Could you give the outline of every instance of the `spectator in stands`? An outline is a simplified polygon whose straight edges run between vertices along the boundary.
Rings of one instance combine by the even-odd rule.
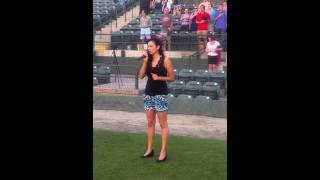
[[[149,6],[150,4],[150,10],[154,10],[155,8],[155,0],[148,0],[150,1]]]
[[[181,22],[181,31],[189,31],[190,21],[190,17],[189,13],[188,8],[185,8],[183,16],[182,14],[180,18]]]
[[[193,12],[190,16],[190,24],[189,26],[190,32],[194,32],[198,30],[197,29],[196,17],[198,13],[198,8],[196,7],[194,7],[194,11]]]
[[[170,13],[172,11],[172,7],[173,1],[171,0],[164,0],[163,3],[162,11],[164,12],[164,9],[166,8],[170,9],[169,10]]]
[[[181,8],[184,3],[184,0],[178,0],[178,6],[179,4]]]
[[[169,9],[167,8],[164,9],[164,13],[163,15],[160,19],[161,27],[160,37],[162,40],[163,47],[166,48],[163,50],[170,50],[171,48],[171,33],[173,29],[173,18],[169,13]]]
[[[227,11],[227,2],[223,2],[222,7],[223,5],[223,9],[226,13]]]
[[[199,4],[199,7],[198,7],[200,10],[200,6],[203,5],[205,6],[205,10],[206,12],[209,6],[209,4],[212,4],[207,0],[203,0],[203,2]]]
[[[219,5],[217,11],[217,13],[215,17],[214,24],[214,32],[215,30],[217,40],[221,42],[222,47],[226,48],[225,47],[225,36],[227,25],[227,15],[225,11],[223,11],[223,6],[221,5]]]
[[[226,31],[225,31],[227,34],[227,2],[224,2],[223,5],[223,11],[225,12],[226,16]]]
[[[160,13],[162,10],[162,0],[155,0],[155,9],[156,13]]]
[[[164,10],[167,6],[167,1],[169,0],[162,0],[162,9],[161,7],[162,14],[164,11]]]
[[[205,12],[205,7],[204,5],[200,5],[200,11],[197,15],[196,17],[197,29],[197,35],[199,51],[201,53],[203,53],[205,49],[205,47],[207,43],[208,25],[210,18],[209,14]]]
[[[173,0],[173,5],[176,6],[177,4],[177,0]]]
[[[181,14],[179,6],[174,6],[173,15],[175,17],[180,17]]]
[[[172,12],[173,10],[173,0],[168,0],[167,7],[169,10],[169,12]]]
[[[150,17],[151,16],[148,16],[145,12],[145,10],[142,10],[141,13],[140,22],[140,26],[141,30],[140,31],[140,40],[144,43],[143,41],[146,39],[151,39],[151,33],[152,21]]]
[[[183,3],[184,4],[183,0],[174,0],[173,2],[175,3],[172,3],[180,8],[180,11],[183,7]]]
[[[217,67],[219,63],[219,59],[220,53],[222,50],[222,49],[219,42],[215,40],[215,39],[214,35],[210,34],[208,37],[208,42],[206,46],[206,51],[208,54],[208,71],[211,72],[215,72]]]
[[[209,30],[209,31],[213,32],[213,28],[214,20],[216,14],[216,10],[213,8],[212,7],[211,3],[210,5],[209,3],[208,9],[205,11],[210,15]]]
[[[168,155],[167,150],[168,128],[167,118],[168,108],[168,91],[167,82],[175,80],[172,63],[170,59],[164,55],[164,54],[161,42],[157,39],[150,39],[148,42],[148,51],[144,53],[145,58],[143,59],[143,63],[140,69],[139,74],[139,78],[143,79],[146,75],[148,78],[145,90],[144,101],[144,108],[146,116],[147,122],[147,147],[144,154],[140,158],[148,158],[154,156],[153,144],[153,140],[155,132],[156,116],[158,117],[161,130],[161,136],[162,144],[161,148],[157,162],[163,162],[167,159]]]

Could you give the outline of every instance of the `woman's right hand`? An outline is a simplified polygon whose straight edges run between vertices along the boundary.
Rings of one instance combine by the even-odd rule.
[[[148,60],[148,53],[146,52],[144,52],[143,55],[144,56],[143,61],[146,63]]]

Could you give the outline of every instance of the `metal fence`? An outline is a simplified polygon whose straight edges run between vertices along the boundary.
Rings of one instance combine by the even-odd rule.
[[[138,74],[140,68],[141,62],[138,62],[134,65],[119,65],[116,59],[116,56],[113,62],[105,63],[97,63],[93,64],[93,90],[95,94],[115,94],[136,95],[143,94],[148,78],[139,79]],[[215,95],[216,98],[220,97],[225,96],[227,76],[225,71],[218,71],[214,73],[210,73],[205,69],[191,69],[183,68],[181,69],[176,69],[174,70],[176,81],[168,84],[169,86],[169,92],[175,95],[186,94],[193,96],[204,95],[208,94],[208,91],[204,91],[206,86],[210,85],[214,86],[215,91],[219,91],[219,96]],[[177,91],[173,88],[170,89],[170,84],[175,84],[181,85],[180,90],[178,94],[176,93]]]
[[[121,31],[110,33],[97,33],[94,42],[94,50],[142,50],[146,48],[145,41],[140,41],[140,30],[130,31]],[[167,46],[166,50],[175,51],[199,51],[199,44],[202,48],[206,46],[207,38],[205,42],[204,38],[198,38],[197,33],[195,32],[175,32],[170,35],[170,38],[161,40],[166,48]],[[225,53],[227,50],[227,33],[221,34],[223,33],[215,33],[216,40],[220,43]],[[151,38],[156,38],[157,32],[152,31]],[[207,33],[210,34],[211,32]]]

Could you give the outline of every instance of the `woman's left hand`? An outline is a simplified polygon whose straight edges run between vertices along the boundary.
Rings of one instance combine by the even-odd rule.
[[[151,73],[153,81],[154,80],[159,80],[159,76],[157,74]]]

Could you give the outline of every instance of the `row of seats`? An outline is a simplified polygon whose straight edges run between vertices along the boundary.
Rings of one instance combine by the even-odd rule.
[[[136,18],[131,20],[128,24],[129,25],[136,26],[140,25],[140,17],[138,17]],[[151,17],[152,24],[155,25],[160,25],[160,20],[161,16],[156,16],[158,17]],[[173,25],[179,25],[181,24],[180,19],[180,17],[174,17],[173,21]]]
[[[111,82],[111,71],[110,67],[103,65],[93,65],[93,84],[94,86],[102,84],[106,84]]]
[[[225,89],[225,86],[227,78],[226,73],[223,71],[218,71],[214,73],[212,72],[208,72],[208,70],[204,70],[200,69],[195,71],[191,69],[182,69],[179,71],[175,69],[174,71],[176,80],[182,81],[182,82],[186,83],[191,81],[195,81],[201,83],[199,84],[203,84],[206,82],[214,82],[218,83],[221,89]]]
[[[180,28],[180,26],[176,26],[171,34],[171,50],[193,50],[197,49],[198,40],[197,39],[197,33],[195,32],[179,32]],[[121,31],[113,32],[111,35],[111,41],[112,45],[116,45],[118,48],[120,44],[127,45],[133,46],[135,44],[140,42],[140,28],[138,27],[128,28],[128,26],[121,28]],[[154,26],[151,30],[151,36],[152,38],[156,37],[156,35],[160,33],[160,26],[158,25],[159,26]],[[128,47],[124,46],[120,47],[125,49]],[[219,42],[219,37],[217,33],[217,38]]]
[[[113,32],[111,36],[111,44],[112,48],[125,49],[130,50],[137,50],[137,43],[141,42],[140,37],[140,30],[136,30],[134,31],[121,31]],[[183,33],[185,32],[177,33],[175,30],[171,35],[171,50],[193,50],[197,49],[197,36],[195,32],[189,33]],[[157,34],[159,34],[160,30],[156,31],[152,30],[151,34],[151,38],[155,38]],[[132,47],[130,48],[128,49],[128,47]]]
[[[190,95],[184,94],[180,94],[182,95],[175,96],[172,94],[168,94],[169,100],[170,102],[170,99],[174,98],[178,99],[193,100],[193,99],[198,100],[217,100],[220,98],[216,99],[211,98],[213,97],[202,95],[196,96],[194,97]]]
[[[126,33],[130,33],[131,31],[135,31],[133,32],[138,31],[140,34],[140,29],[139,25],[133,25],[135,26],[127,25],[124,26],[119,30]],[[161,31],[161,27],[163,27],[159,24],[155,25],[154,24],[151,28],[151,31],[155,31],[159,32]],[[176,32],[180,31],[181,25],[176,25],[173,27],[173,31],[178,31]]]
[[[93,3],[93,8],[100,7],[105,7],[113,5],[113,3],[111,2],[104,2],[100,3]]]
[[[119,4],[123,5],[130,4],[138,0],[93,0],[93,6],[102,5],[108,4],[106,5],[114,4]]]
[[[104,12],[107,14],[97,14],[93,15],[93,23],[94,29],[96,29],[104,23],[110,22],[114,17],[109,14],[108,12]]]
[[[169,93],[177,97],[182,94],[186,94],[195,97],[201,95],[210,97],[212,99],[219,99],[220,93],[220,89],[225,89],[225,81],[226,81],[224,72],[210,73],[205,70],[196,70],[194,74],[192,70],[185,69],[181,69],[180,71],[175,70],[175,74],[177,80],[168,84]],[[93,86],[110,83],[111,77],[111,67],[101,64],[93,64]]]
[[[124,14],[125,10],[129,10],[130,8],[134,6],[134,4],[138,2],[138,0],[114,0],[114,2],[110,1],[97,1],[92,4],[94,4],[93,9],[93,30],[94,32],[100,29],[103,25],[107,24],[112,21],[110,20],[115,20],[116,16],[120,16]]]
[[[117,4],[115,4],[111,6],[107,6],[95,7],[93,9],[93,13],[94,15],[105,14],[115,14],[122,15],[124,13],[124,9],[125,10],[123,5]]]
[[[137,50],[137,43],[140,42],[140,31],[131,31],[127,33],[125,33],[117,31],[118,32],[113,32],[111,36],[111,45],[113,49],[124,49],[133,50]],[[155,37],[155,34],[154,36],[151,37]]]
[[[110,1],[102,2],[93,2],[93,8],[94,12],[98,10],[108,10],[110,11],[116,9],[118,13],[122,10],[121,9],[127,8],[127,9],[133,6],[139,0],[114,0],[114,2]]]
[[[185,94],[194,97],[201,95],[205,96],[209,96],[212,99],[219,99],[220,95],[220,85],[216,82],[206,82],[203,84],[199,83],[201,82],[194,81],[190,81],[187,83],[186,84],[182,81],[177,80],[173,82],[168,84],[168,89],[170,94],[174,95],[176,97],[182,94]]]

